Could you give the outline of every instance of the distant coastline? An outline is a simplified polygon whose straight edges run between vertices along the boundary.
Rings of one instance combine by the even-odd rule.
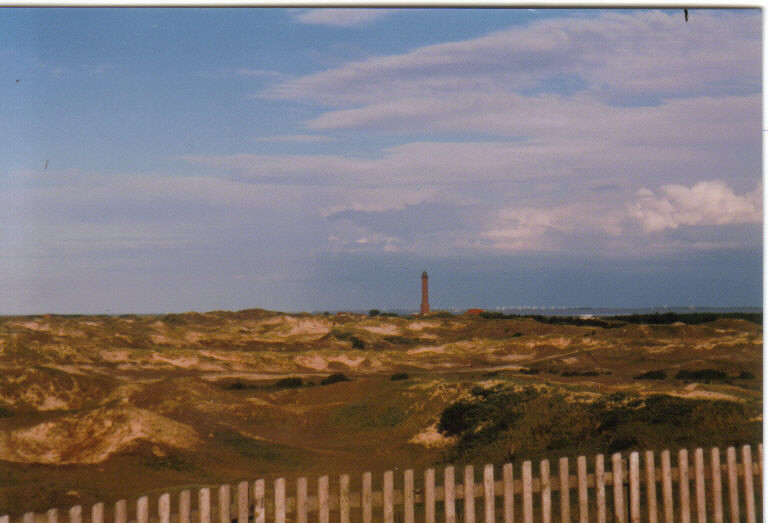
[[[639,307],[545,307],[529,306],[531,307],[498,307],[483,309],[492,312],[498,312],[509,315],[577,316],[583,316],[588,315],[597,317],[639,314],[670,313],[762,313],[763,308],[750,306],[734,307],[699,306],[673,306]],[[416,307],[412,309],[380,309],[380,313],[392,313],[400,315],[418,314],[419,310]],[[315,314],[327,312],[335,314],[342,312],[361,314],[367,314],[369,310],[346,309],[346,310],[311,311]],[[435,306],[433,311],[443,311],[453,313],[462,313],[470,308],[443,307]]]

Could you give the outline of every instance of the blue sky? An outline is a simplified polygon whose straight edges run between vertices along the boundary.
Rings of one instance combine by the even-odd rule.
[[[754,306],[762,304],[761,16],[759,10],[691,10],[687,24],[680,10],[452,9],[231,9],[5,8],[0,23],[0,313],[176,312],[257,307],[287,311],[418,307],[421,271],[429,270],[432,307],[569,306],[635,307],[667,305]]]

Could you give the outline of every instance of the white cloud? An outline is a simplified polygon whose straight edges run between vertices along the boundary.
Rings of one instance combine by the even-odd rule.
[[[320,208],[319,215],[326,218],[334,214],[346,211],[379,212],[393,210],[403,210],[406,206],[419,204],[434,199],[437,191],[432,187],[417,189],[403,189],[389,186],[378,188],[357,188],[331,189],[330,193],[336,203],[328,207]]]
[[[622,232],[622,214],[605,202],[581,202],[572,204],[540,204],[536,206],[510,206],[501,208],[496,214],[495,218],[480,236],[481,240],[476,246],[508,251],[562,251],[572,241],[568,238],[599,235],[603,237],[616,239]]]
[[[644,188],[638,191],[633,202],[617,194],[608,199],[598,197],[589,198],[582,194],[573,194],[573,203],[558,200],[542,201],[529,205],[509,205],[498,209],[474,246],[506,251],[565,252],[612,252],[618,254],[737,248],[755,244],[751,233],[741,229],[737,234],[720,234],[716,227],[762,223],[762,187],[743,195],[738,195],[722,180],[699,182],[690,187],[679,185],[664,185],[655,192]],[[652,234],[665,230],[676,230],[682,225],[709,227],[694,233],[660,235]]]
[[[761,188],[741,196],[737,195],[723,180],[702,181],[691,187],[673,184],[663,186],[655,193],[647,189],[642,189],[637,193],[638,201],[631,206],[630,211],[631,216],[640,221],[645,232],[655,232],[667,229],[676,229],[682,225],[718,225],[752,223],[759,223],[762,219]]]
[[[739,13],[700,12],[695,24],[682,22],[677,11],[671,13],[653,12],[628,13],[608,12],[591,19],[551,19],[469,40],[425,46],[404,54],[373,58],[283,82],[272,87],[263,95],[277,98],[307,100],[329,105],[364,105],[408,98],[427,98],[447,93],[470,93],[489,90],[521,93],[545,88],[558,78],[569,77],[583,83],[584,90],[601,99],[620,100],[641,97],[667,98],[672,96],[717,94],[723,91],[723,79],[727,77],[730,87],[741,85],[742,92],[757,93],[760,89],[760,49],[761,29],[759,12]]]
[[[341,8],[317,8],[313,9],[295,9],[290,11],[294,19],[301,23],[307,24],[340,27],[358,27],[365,26],[379,19],[391,14],[396,10],[390,9]]]

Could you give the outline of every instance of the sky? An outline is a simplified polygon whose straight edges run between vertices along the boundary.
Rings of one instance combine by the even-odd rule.
[[[421,272],[429,271],[431,308],[557,307],[754,306],[762,305],[762,22],[760,10],[690,10],[687,23],[680,9],[615,10],[540,9],[8,8],[0,13],[0,314],[77,313],[150,313],[264,308],[283,311],[416,309],[421,301]]]

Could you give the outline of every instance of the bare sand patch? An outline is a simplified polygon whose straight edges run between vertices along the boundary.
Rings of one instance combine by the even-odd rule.
[[[510,354],[506,355],[503,355],[496,358],[501,361],[518,361],[529,360],[534,356],[523,354]]]
[[[195,331],[190,331],[192,332],[187,333],[184,338],[185,341],[191,343],[195,343],[199,341],[204,337],[203,333]]]
[[[434,328],[439,326],[439,324],[435,322],[425,321],[416,321],[410,323],[407,325],[408,329],[415,330],[422,330],[425,328]]]
[[[546,342],[553,345],[558,348],[562,349],[567,347],[571,344],[571,340],[569,338],[561,337],[553,337],[555,338],[546,337]]]
[[[30,330],[41,331],[50,331],[51,329],[50,325],[48,324],[41,323],[37,321],[29,321],[27,322],[19,322],[14,324]]]
[[[356,368],[367,359],[363,357],[353,358],[346,355],[341,356],[334,357],[328,359],[328,362],[338,362],[343,364],[351,368]]]
[[[164,362],[176,367],[185,368],[190,368],[198,366],[200,362],[199,358],[192,356],[186,356],[182,357],[174,358],[163,356],[158,353],[153,353],[151,357],[152,361]]]
[[[407,441],[407,442],[429,448],[440,448],[452,445],[456,442],[456,437],[444,437],[437,429],[436,424],[433,424],[420,432]]]
[[[423,353],[428,352],[441,353],[445,353],[446,349],[446,345],[438,345],[434,346],[426,346],[418,348],[408,350],[406,353],[410,355]]]
[[[288,335],[310,335],[325,334],[330,331],[329,325],[324,321],[317,319],[299,319],[287,317],[285,319],[287,323],[292,324],[287,334]]]
[[[326,359],[319,355],[316,354],[312,355],[297,356],[293,360],[295,363],[303,367],[310,368],[316,370],[323,370],[327,369],[328,365]]]
[[[154,344],[159,345],[168,345],[172,344],[172,340],[164,335],[160,335],[154,334],[155,335],[150,335],[150,339]]]
[[[671,393],[671,395],[687,398],[698,399],[712,399],[710,400],[720,399],[732,401],[742,401],[741,399],[733,395],[713,391],[701,390],[696,389],[690,392],[684,393]]]
[[[130,356],[131,352],[127,350],[104,350],[99,353],[102,359],[108,362],[124,362],[128,361]]]
[[[204,350],[200,350],[196,352],[202,356],[208,357],[219,361],[240,362],[242,361],[242,358],[236,355],[228,355],[210,351]]]
[[[197,434],[191,427],[144,409],[132,408],[105,409],[101,408],[82,415],[67,417],[8,432],[0,433],[0,459],[17,463],[70,464],[94,464],[102,462],[113,454],[129,447],[138,439],[180,448],[193,448],[199,441]]]

